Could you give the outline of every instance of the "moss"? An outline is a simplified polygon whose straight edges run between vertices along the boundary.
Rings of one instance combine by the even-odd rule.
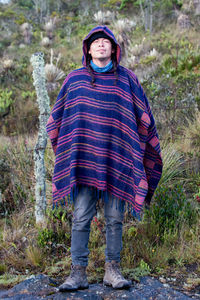
[[[1,289],[6,288],[10,288],[26,279],[27,276],[25,275],[12,275],[8,273],[3,274],[5,275],[0,276],[0,287]]]

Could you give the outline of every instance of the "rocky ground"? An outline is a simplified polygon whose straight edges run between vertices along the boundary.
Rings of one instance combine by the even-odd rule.
[[[105,287],[101,284],[90,284],[89,289],[73,292],[59,293],[57,286],[61,284],[45,275],[41,275],[33,276],[18,284],[12,288],[6,291],[0,291],[0,299],[9,300],[29,300],[50,299],[61,300],[76,299],[80,300],[84,299],[99,300],[121,299],[148,300],[163,300],[172,299],[179,300],[200,299],[200,294],[188,295],[184,293],[178,291],[171,287],[170,287],[168,283],[163,283],[155,278],[147,276],[141,278],[139,283],[134,282],[131,288],[127,290],[114,290],[109,287]]]

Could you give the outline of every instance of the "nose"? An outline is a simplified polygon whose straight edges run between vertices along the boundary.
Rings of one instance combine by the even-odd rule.
[[[104,47],[103,39],[101,40],[100,38],[99,42],[99,46],[103,47],[102,46]]]

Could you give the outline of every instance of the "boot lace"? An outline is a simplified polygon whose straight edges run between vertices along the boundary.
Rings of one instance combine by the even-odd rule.
[[[69,277],[72,279],[76,279],[80,277],[78,276],[81,276],[82,270],[82,268],[78,266],[73,266],[72,264],[71,268],[71,272]]]
[[[110,269],[111,274],[112,272],[113,277],[120,280],[124,280],[124,279],[119,269],[119,266],[116,264],[111,264]]]

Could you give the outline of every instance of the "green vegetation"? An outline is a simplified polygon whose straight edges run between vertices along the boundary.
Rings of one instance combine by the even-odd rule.
[[[155,194],[150,209],[145,211],[143,221],[138,223],[126,213],[124,223],[122,261],[123,274],[137,281],[142,276],[150,274],[167,276],[172,272],[181,272],[186,282],[191,282],[192,278],[187,278],[186,265],[197,264],[193,279],[198,279],[200,275],[200,175],[199,171],[200,161],[200,118],[199,77],[200,73],[199,36],[199,16],[195,14],[194,7],[187,1],[172,0],[154,1],[151,33],[149,24],[145,24],[142,16],[140,3],[144,6],[146,1],[126,0],[104,0],[99,5],[99,10],[114,12],[108,25],[122,42],[127,50],[126,57],[123,57],[122,64],[134,71],[141,81],[150,103],[162,143],[162,153],[164,165],[163,175]],[[49,143],[45,155],[47,174],[47,195],[48,205],[46,226],[38,228],[35,223],[34,210],[34,173],[33,150],[36,138],[38,122],[38,114],[30,60],[32,53],[43,51],[46,64],[51,63],[51,48],[54,54],[53,64],[67,75],[71,70],[81,67],[82,47],[82,39],[99,21],[94,19],[94,15],[97,11],[97,1],[60,1],[44,0],[45,5],[36,7],[33,1],[19,0],[5,6],[1,5],[0,12],[2,29],[0,47],[1,62],[0,69],[0,132],[1,136],[0,157],[0,287],[14,284],[33,273],[42,272],[52,276],[63,276],[68,275],[71,263],[70,252],[70,245],[72,214],[72,209],[69,205],[65,209],[51,210],[51,182],[54,160],[54,155]],[[99,217],[92,221],[89,245],[90,255],[88,270],[90,282],[102,281],[104,271],[105,227],[102,209]],[[183,30],[178,28],[175,10],[188,15],[193,27]],[[53,106],[63,79],[47,84],[50,99]],[[26,44],[21,27],[27,21],[30,26],[30,44]],[[54,19],[55,23],[51,27],[51,35],[45,29],[46,22]],[[128,21],[135,21],[137,25],[130,30]],[[118,20],[122,20],[120,28]]]
[[[183,187],[184,186],[178,185],[174,185],[170,188],[167,186],[163,185],[157,188],[151,210],[148,216],[151,220],[148,220],[158,226],[159,234],[162,235],[166,232],[172,232],[176,230],[180,230],[181,226],[191,226],[197,222],[198,214],[197,209],[192,202],[187,200]]]
[[[0,89],[0,114],[6,113],[7,109],[8,110],[10,106],[13,102],[12,95],[12,91],[10,91],[7,89]]]

